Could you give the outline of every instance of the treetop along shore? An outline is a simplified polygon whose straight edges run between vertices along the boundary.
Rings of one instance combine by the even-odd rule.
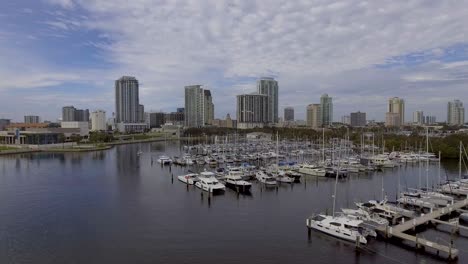
[[[425,130],[422,128],[412,129],[410,135],[400,135],[397,131],[393,130],[378,128],[350,128],[342,127],[340,128],[325,128],[324,131],[326,144],[328,144],[330,138],[345,138],[348,134],[350,140],[357,146],[361,144],[361,137],[363,133],[374,133],[375,145],[381,147],[385,145],[385,151],[401,151],[426,152],[426,141]],[[299,140],[309,140],[321,143],[323,134],[322,129],[315,130],[307,127],[301,128],[281,128],[269,127],[249,129],[217,128],[213,126],[206,128],[189,128],[184,131],[184,137],[222,136],[236,134],[243,136],[249,133],[256,132],[261,132],[273,134],[278,133],[280,139]],[[468,145],[468,134],[462,133],[450,133],[443,136],[437,136],[429,135],[429,151],[438,155],[440,150],[442,159],[459,159],[459,142],[461,141],[465,146]],[[364,144],[372,144],[370,141]]]

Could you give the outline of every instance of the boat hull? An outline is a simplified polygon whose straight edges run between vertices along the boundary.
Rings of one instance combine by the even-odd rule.
[[[251,188],[252,185],[241,185],[228,182],[225,183],[226,187],[227,187],[237,192],[240,192],[245,193],[250,192]]]
[[[315,230],[333,237],[352,242],[356,242],[358,238],[354,233],[350,232],[351,233],[340,232],[321,226],[311,219],[307,219],[306,222],[307,227],[311,229]],[[367,241],[364,237],[360,236],[359,238],[359,242],[364,245],[366,245]]]

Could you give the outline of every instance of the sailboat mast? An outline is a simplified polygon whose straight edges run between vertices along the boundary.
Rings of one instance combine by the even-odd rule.
[[[322,128],[322,159],[324,165],[325,163],[325,137],[324,128]]]
[[[426,127],[426,191],[430,190],[429,189],[429,179],[428,175],[429,165],[429,135],[428,130],[429,132],[429,127]]]
[[[460,141],[459,148],[459,178],[461,181],[462,177],[462,141]]]
[[[279,135],[277,130],[276,151],[276,167],[278,173],[279,170]]]
[[[439,154],[438,158],[439,156],[438,165],[438,178],[437,187],[440,183],[440,179],[441,169],[441,151],[439,151]]]
[[[337,168],[335,180],[334,193],[332,197],[333,197],[333,203],[332,212],[332,216],[335,217],[336,198],[337,186],[338,179],[340,168],[340,161],[338,162],[338,166]],[[333,148],[334,150],[334,145]],[[333,165],[333,160],[332,163]]]

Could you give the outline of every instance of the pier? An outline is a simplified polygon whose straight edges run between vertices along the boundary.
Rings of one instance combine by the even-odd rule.
[[[447,224],[456,227],[458,231],[461,226],[439,220],[439,218],[455,211],[459,211],[468,206],[468,199],[464,199],[446,207],[431,210],[431,212],[412,219],[395,226],[380,227],[375,230],[384,237],[387,238],[395,237],[415,244],[416,249],[433,248],[437,253],[442,252],[447,254],[449,259],[457,259],[459,251],[452,246],[452,244],[448,245],[444,245],[424,239],[414,236],[404,233],[409,230],[416,230],[416,227],[424,224],[431,223]]]

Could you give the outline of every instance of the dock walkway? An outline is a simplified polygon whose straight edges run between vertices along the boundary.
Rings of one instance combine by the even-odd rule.
[[[394,226],[381,227],[377,228],[377,231],[385,236],[386,238],[395,237],[408,241],[415,243],[417,248],[421,248],[425,247],[434,249],[438,252],[443,252],[448,254],[449,259],[454,259],[458,257],[459,251],[450,245],[447,246],[434,242],[404,233],[405,232],[411,229],[415,229],[417,226],[428,223],[454,211],[456,211],[468,206],[468,199],[464,199],[446,207],[441,208],[432,210],[430,213],[422,215],[398,225]]]

